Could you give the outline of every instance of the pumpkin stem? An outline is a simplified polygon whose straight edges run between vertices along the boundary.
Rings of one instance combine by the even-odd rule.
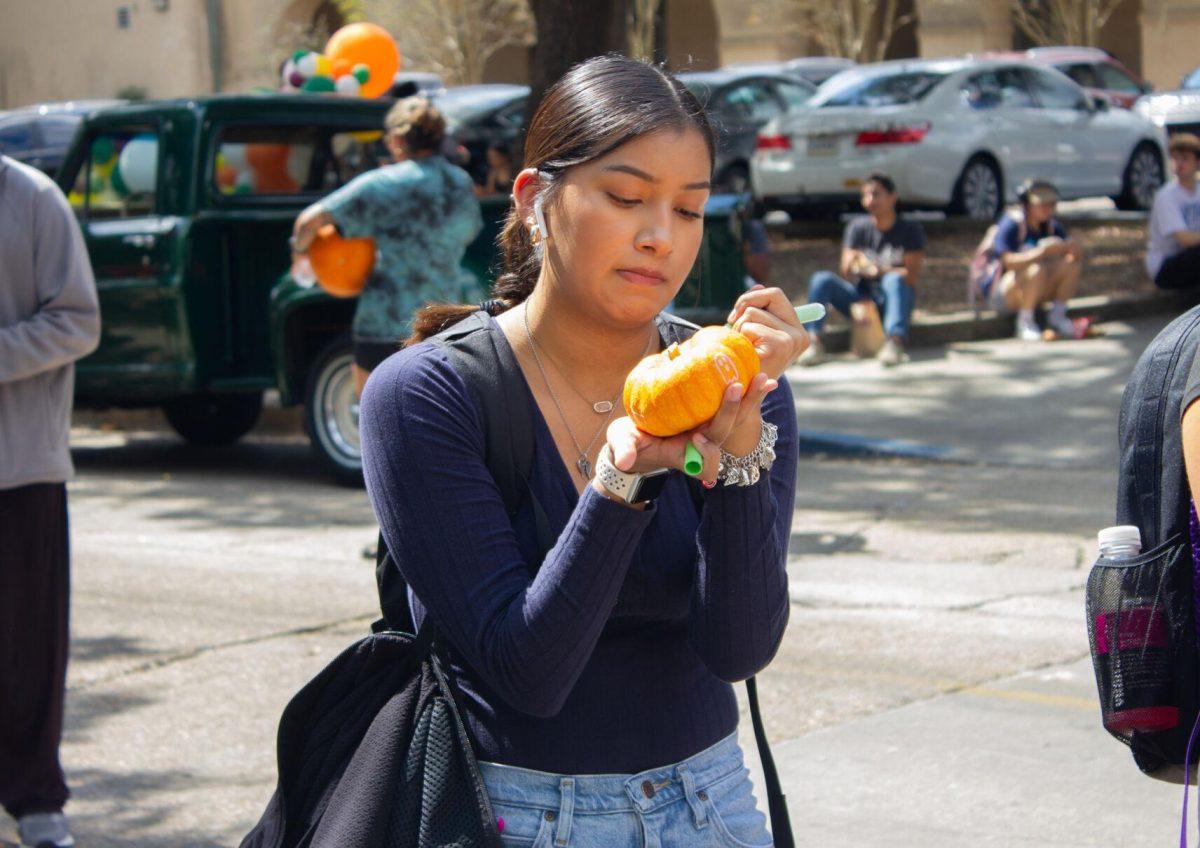
[[[672,343],[665,351],[669,359],[673,360],[678,357],[680,352],[678,343]]]

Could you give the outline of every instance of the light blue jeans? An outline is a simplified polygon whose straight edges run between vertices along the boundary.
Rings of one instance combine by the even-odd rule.
[[[884,274],[877,287],[863,281],[856,286],[831,272],[822,271],[814,274],[810,279],[808,293],[808,302],[830,304],[848,318],[851,304],[864,299],[874,300],[880,312],[885,334],[889,337],[906,338],[916,297],[915,290],[896,272]],[[805,326],[813,334],[819,334],[824,324],[823,318]]]
[[[524,848],[695,848],[769,848],[772,844],[765,816],[758,808],[735,734],[677,764],[634,774],[566,776],[483,762],[479,766],[497,817],[503,820],[502,845]]]

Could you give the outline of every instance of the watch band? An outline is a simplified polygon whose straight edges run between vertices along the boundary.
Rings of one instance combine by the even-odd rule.
[[[663,469],[645,474],[624,472],[617,468],[612,460],[611,446],[606,444],[599,453],[596,466],[596,476],[607,491],[619,499],[629,503],[640,503],[653,498],[661,489],[661,485],[652,487],[643,487],[642,483],[644,479],[665,477],[669,469]],[[648,497],[642,497],[645,488],[653,488],[653,494]]]

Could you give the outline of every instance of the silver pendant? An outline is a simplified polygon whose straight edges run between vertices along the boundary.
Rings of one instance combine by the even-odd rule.
[[[581,456],[576,464],[580,472],[584,478],[590,480],[592,476],[592,468],[591,464],[586,457]]]
[[[598,414],[607,414],[613,410],[613,403],[610,401],[600,401],[593,404],[593,410]]]

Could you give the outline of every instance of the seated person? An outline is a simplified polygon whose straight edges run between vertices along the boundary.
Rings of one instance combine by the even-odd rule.
[[[491,144],[488,148],[486,154],[488,169],[484,184],[475,186],[475,192],[477,196],[506,195],[511,194],[515,174],[513,166],[512,157],[507,147],[501,143],[497,142]]]
[[[893,366],[908,359],[904,346],[916,296],[914,287],[921,270],[925,253],[925,234],[919,223],[898,216],[896,209],[898,198],[894,182],[885,174],[871,174],[862,185],[861,204],[868,214],[851,221],[844,234],[839,275],[826,271],[816,272],[809,281],[808,301],[831,305],[844,315],[849,316],[851,304],[861,300],[873,300],[880,311],[886,340],[877,357],[884,366]],[[821,319],[806,325],[811,335],[811,344],[798,361],[800,365],[816,365],[828,357],[819,336],[825,321]]]
[[[1197,171],[1200,164],[1200,138],[1190,133],[1173,135],[1168,146],[1174,179],[1159,189],[1155,196],[1150,217],[1146,268],[1155,285],[1164,289],[1192,288],[1200,285],[1200,194],[1197,190]]]
[[[1034,179],[1018,188],[1019,209],[1005,216],[996,229],[993,250],[1000,261],[1000,277],[986,293],[990,305],[998,310],[1017,313],[1015,335],[1020,340],[1037,341],[1043,338],[1035,317],[1035,310],[1040,304],[1051,303],[1047,322],[1053,331],[1064,338],[1074,337],[1074,328],[1066,312],[1066,300],[1074,294],[1079,281],[1083,258],[1083,248],[1068,236],[1064,227],[1054,216],[1059,198],[1058,192],[1051,183]]]
[[[751,202],[746,208],[742,223],[742,237],[743,259],[745,270],[745,285],[748,289],[756,284],[769,285],[771,270],[771,251],[769,239],[765,224],[755,203]]]

